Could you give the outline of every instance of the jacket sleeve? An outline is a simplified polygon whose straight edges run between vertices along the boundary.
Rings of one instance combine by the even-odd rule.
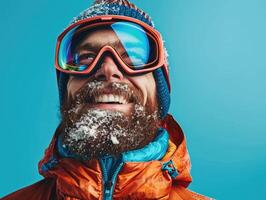
[[[51,179],[44,179],[31,185],[14,192],[2,198],[2,200],[51,200],[55,199],[56,195],[56,193],[55,180]]]

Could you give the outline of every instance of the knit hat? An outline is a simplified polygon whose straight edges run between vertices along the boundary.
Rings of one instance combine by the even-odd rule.
[[[71,23],[72,24],[84,19],[90,18],[95,16],[108,15],[118,15],[131,17],[140,20],[145,23],[154,28],[154,24],[150,17],[143,11],[135,6],[135,5],[127,0],[96,0],[93,5],[84,11],[80,13],[77,17],[75,17]],[[170,89],[167,83],[168,75],[164,73],[164,72],[160,67],[153,72],[153,74],[156,84],[158,100],[160,116],[162,120],[167,114],[169,109],[170,103]],[[66,91],[66,86],[68,81],[69,75],[61,72],[57,70],[57,80],[59,91],[60,105],[62,105]]]

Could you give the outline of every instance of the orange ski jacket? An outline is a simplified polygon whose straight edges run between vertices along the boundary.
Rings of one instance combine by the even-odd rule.
[[[116,168],[112,179],[107,179],[100,161],[96,159],[87,161],[80,161],[70,158],[63,158],[57,155],[56,146],[56,133],[54,136],[48,148],[46,149],[44,158],[39,163],[39,171],[44,177],[44,179],[34,184],[19,190],[4,197],[3,200],[94,200],[98,199],[103,200],[109,199],[118,200],[146,200],[151,199],[168,200],[211,200],[209,198],[191,191],[187,188],[192,179],[190,173],[191,164],[185,141],[184,135],[180,127],[170,114],[165,119],[162,125],[169,135],[167,139],[168,143],[167,150],[160,160],[151,160],[142,162],[129,160],[122,160]]]

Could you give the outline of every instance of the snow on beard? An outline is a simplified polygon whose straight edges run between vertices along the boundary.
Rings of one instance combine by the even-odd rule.
[[[64,149],[67,149],[68,152],[78,158],[86,160],[100,157],[107,154],[112,155],[117,155],[126,151],[142,148],[155,138],[158,127],[158,119],[159,121],[157,106],[152,108],[148,102],[146,106],[142,106],[139,102],[143,102],[141,91],[134,88],[125,83],[109,83],[107,84],[101,81],[94,81],[88,83],[79,90],[73,99],[71,99],[61,108],[62,120],[62,132],[59,136]],[[128,102],[133,103],[133,109],[131,115],[125,115],[123,112],[110,110],[102,110],[91,107],[91,104],[95,102],[94,97],[101,94],[104,94],[107,90],[113,94],[122,95]]]

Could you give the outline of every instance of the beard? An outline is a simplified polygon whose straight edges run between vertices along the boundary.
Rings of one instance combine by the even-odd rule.
[[[128,151],[142,148],[155,139],[159,123],[158,106],[156,105],[152,106],[148,101],[145,106],[139,102],[143,102],[142,92],[129,84],[116,82],[112,83],[108,83],[101,81],[93,81],[87,83],[80,89],[76,93],[74,97],[70,97],[61,107],[61,131],[59,134],[59,138],[63,148],[71,155],[82,160],[86,160],[98,158],[107,155],[112,155],[117,156],[122,153]],[[125,113],[120,111],[95,108],[93,106],[96,102],[95,97],[108,93],[109,94],[123,96],[132,106],[130,113]]]

